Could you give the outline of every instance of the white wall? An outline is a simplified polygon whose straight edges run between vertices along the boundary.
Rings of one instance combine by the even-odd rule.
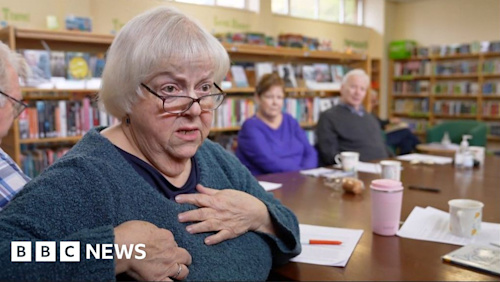
[[[392,23],[394,31],[391,39],[409,39],[416,40],[419,44],[423,46],[460,43],[468,43],[477,40],[500,40],[500,0],[420,0],[401,3],[395,3],[396,11]]]

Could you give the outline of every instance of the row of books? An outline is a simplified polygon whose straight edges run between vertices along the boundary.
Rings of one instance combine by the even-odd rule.
[[[469,81],[439,81],[434,84],[432,88],[434,93],[440,95],[456,95],[475,94],[479,92],[479,85],[477,82]]]
[[[432,63],[428,60],[413,60],[415,61],[394,62],[393,69],[394,77],[407,76],[409,75],[414,76],[430,76],[432,69],[434,74],[439,75],[471,74],[477,74],[479,63],[477,60],[461,60],[450,62],[437,62],[432,68]],[[489,59],[484,61],[481,68],[483,74],[500,74],[500,59]]]
[[[487,123],[489,130],[489,134],[492,135],[500,137],[500,123],[496,122],[487,122]]]
[[[458,61],[453,61],[437,62],[434,67],[434,74],[439,75],[446,75],[467,74],[478,74],[478,69],[479,62],[476,60],[456,60]]]
[[[60,147],[56,149],[48,148],[40,148],[29,150],[23,150],[21,156],[21,168],[25,174],[31,178],[33,178],[42,172],[46,168],[54,163],[57,159],[61,158],[64,154],[70,150],[70,147]]]
[[[101,78],[105,63],[105,58],[104,53],[98,53],[94,54],[79,52],[47,51],[48,50],[28,50],[17,50],[22,55],[23,55],[31,70],[31,73],[26,82],[26,86],[31,87],[54,88],[56,83],[50,78],[59,78],[55,81],[61,82],[61,80],[83,80],[93,78]]]
[[[253,99],[226,98],[216,111],[214,117],[212,126],[216,128],[223,128],[241,126],[245,120],[251,117],[255,114],[256,110],[256,105]]]
[[[429,93],[429,89],[430,81],[426,80],[411,80],[409,81],[395,81],[393,84],[393,92],[395,95],[410,94],[427,94]]]
[[[341,82],[344,74],[349,70],[342,65],[330,65],[325,63],[309,64],[275,64],[272,62],[260,62],[256,63],[241,63],[231,66],[231,70],[224,80],[223,88],[240,87],[246,87],[255,86],[264,74],[276,72],[285,81],[285,87],[295,88],[296,87],[305,87],[312,89],[336,90],[340,89]]]
[[[428,60],[416,60],[414,61],[394,62],[393,68],[394,72],[394,76],[396,77],[408,75],[419,76],[430,76],[431,72],[431,62]]]
[[[399,99],[394,101],[394,111],[395,113],[404,114],[427,115],[429,111],[429,100],[426,98],[422,99],[418,98],[419,99]]]
[[[500,95],[500,81],[487,81],[489,82],[484,82],[482,86],[482,91],[483,95],[488,96],[492,95],[490,96],[496,95],[496,96]]]
[[[484,61],[482,71],[486,74],[499,74],[500,72],[500,59],[496,58],[494,59],[488,59]]]
[[[472,54],[492,52],[500,52],[500,41],[473,41],[475,42],[468,43],[445,45],[435,45],[427,47],[421,47],[421,46],[413,48],[413,56],[441,56],[461,54]]]
[[[283,110],[293,116],[300,123],[314,123],[318,121],[320,113],[330,108],[338,103],[339,97],[309,97],[307,98],[285,98],[284,103]],[[213,122],[213,127],[218,128],[237,127],[242,125],[244,121],[253,116],[256,111],[256,105],[253,99],[243,98],[226,98],[222,105],[216,110]]]
[[[28,108],[22,112],[18,119],[20,135],[20,139],[34,139],[79,136],[83,135],[92,128],[96,126],[106,126],[118,123],[117,119],[98,109],[96,102],[87,97],[79,101],[63,100],[30,101]]]
[[[480,92],[479,89],[481,89],[482,93],[487,96],[496,94],[500,95],[500,81],[487,81],[483,83],[481,87],[479,87],[479,83],[472,81],[437,81],[432,87],[432,93],[439,95],[459,95],[476,94]],[[403,95],[407,94],[409,95],[420,94],[429,94],[430,80],[411,80],[407,81],[395,81],[393,84],[393,95]]]
[[[477,113],[477,103],[474,101],[440,101],[442,100],[434,102],[434,114],[454,115],[475,114]]]
[[[483,102],[482,108],[483,112],[483,116],[488,117],[500,117],[500,101],[485,101],[487,102]]]

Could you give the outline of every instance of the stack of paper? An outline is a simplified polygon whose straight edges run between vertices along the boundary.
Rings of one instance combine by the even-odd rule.
[[[282,187],[282,184],[280,183],[276,183],[264,181],[259,181],[259,184],[263,187],[265,191],[269,191],[277,189]]]
[[[424,154],[420,154],[414,153],[416,154],[410,154],[398,156],[397,159],[402,160],[413,162],[419,162],[437,164],[449,164],[453,162],[452,158],[448,157],[437,156]]]
[[[401,228],[397,233],[398,236],[406,238],[452,244],[457,245],[465,245],[475,243],[489,244],[491,242],[498,242],[500,238],[500,224],[484,222],[481,223],[481,230],[478,235],[472,238],[466,238],[455,236],[449,232],[449,213],[430,207],[425,208],[419,207],[415,207],[406,220]]]
[[[297,262],[331,266],[336,266],[345,267],[357,244],[363,233],[363,230],[353,229],[337,228],[300,224],[299,224],[301,241],[308,241],[312,239],[341,241],[341,245],[313,245],[303,244],[301,254],[290,260],[296,262]]]
[[[321,168],[317,168],[305,170],[301,170],[300,173],[306,175],[311,176],[318,177],[321,175],[331,173],[335,171],[335,170],[327,168],[319,167]]]

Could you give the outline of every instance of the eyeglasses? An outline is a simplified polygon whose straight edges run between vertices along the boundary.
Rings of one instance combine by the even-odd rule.
[[[168,113],[177,114],[181,114],[189,110],[196,101],[199,104],[202,111],[213,111],[217,109],[222,103],[226,95],[220,87],[215,83],[212,84],[222,93],[217,93],[205,95],[200,97],[196,99],[188,96],[170,95],[164,95],[162,96],[158,94],[143,83],[140,85],[145,88],[149,92],[157,97],[163,101],[163,110]]]
[[[1,91],[0,90],[0,94],[1,94],[10,99],[13,103],[12,102],[14,113],[14,118],[17,118],[23,111],[28,105],[23,102],[18,100],[7,94]]]

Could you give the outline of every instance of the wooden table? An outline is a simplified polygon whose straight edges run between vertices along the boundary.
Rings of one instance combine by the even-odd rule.
[[[441,262],[441,256],[458,248],[459,246],[440,243],[402,238],[395,236],[385,237],[371,233],[371,216],[370,192],[368,188],[360,195],[346,194],[342,192],[337,192],[323,184],[323,179],[304,176],[297,172],[258,176],[259,180],[283,183],[283,187],[273,191],[274,195],[296,214],[300,223],[344,228],[363,229],[364,232],[349,261],[345,268],[323,266],[292,262],[274,269],[270,279],[275,280],[283,279],[290,280],[314,280],[318,281],[333,280],[362,280],[366,281],[383,280],[453,280],[457,281],[500,280],[498,277]],[[448,200],[456,198],[465,198],[481,200],[485,205],[483,211],[483,221],[488,222],[500,223],[500,157],[487,156],[483,168],[466,171],[457,170],[451,165],[411,165],[404,161],[401,179],[405,187],[401,219],[405,220],[415,206],[425,207],[429,206],[448,211]],[[409,184],[441,188],[440,193],[408,189]],[[359,173],[359,177],[367,185],[379,176],[373,174]]]
[[[425,154],[430,154],[443,156],[454,157],[455,153],[457,149],[455,148],[451,148],[437,144],[419,144],[415,147],[417,151]]]

